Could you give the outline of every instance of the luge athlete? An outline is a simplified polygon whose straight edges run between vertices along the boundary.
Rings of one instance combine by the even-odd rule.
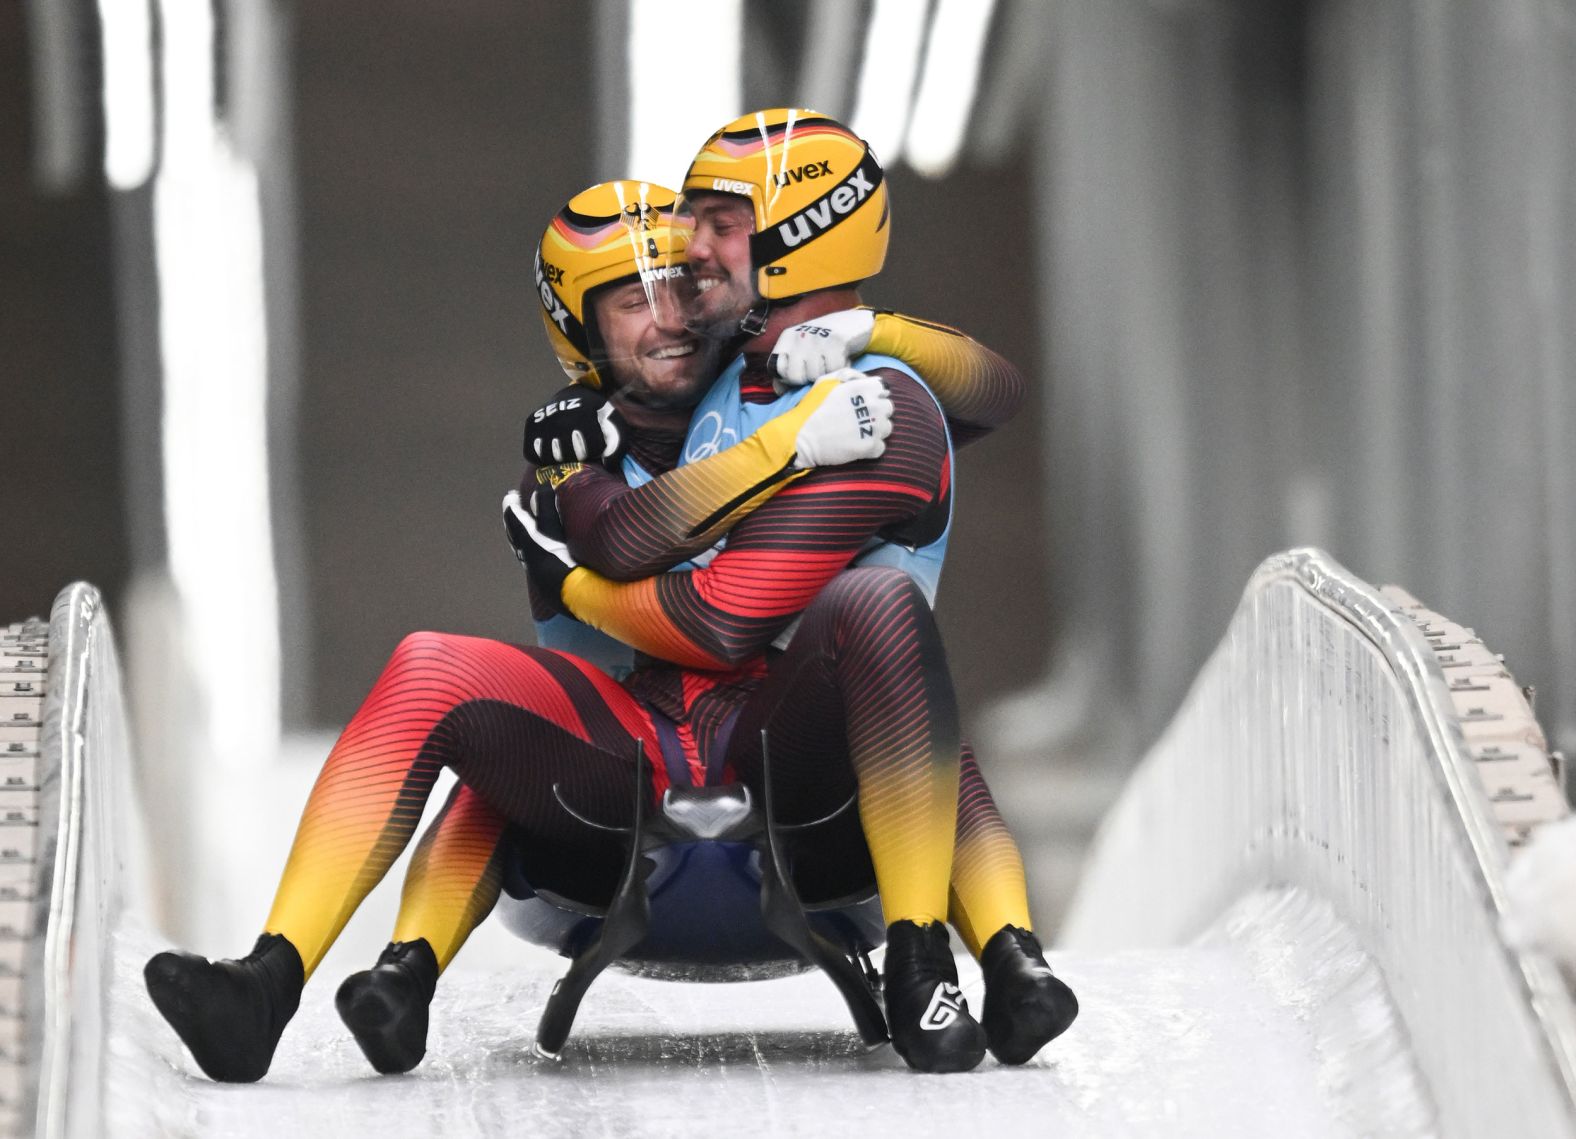
[[[939,740],[957,733],[949,680],[936,640],[934,661],[870,659],[860,671],[826,666],[849,647],[803,646],[814,614],[849,584],[843,579],[817,594],[847,564],[850,578],[897,566],[912,580],[887,578],[885,589],[921,586],[879,613],[841,614],[840,637],[865,620],[871,640],[907,623],[924,626],[945,540],[951,471],[943,435],[926,440],[926,426],[940,430],[935,406],[902,364],[867,357],[855,362],[889,381],[898,426],[882,459],[806,476],[736,526],[719,555],[699,570],[620,585],[609,579],[634,575],[664,553],[634,519],[614,518],[616,508],[640,493],[586,467],[553,474],[569,542],[554,558],[534,558],[538,579],[575,615],[654,657],[628,683],[695,736],[694,751],[726,765],[758,725],[755,710],[775,699],[771,731],[801,729],[807,751],[846,753],[855,771],[907,766],[904,788],[950,781]],[[686,254],[698,288],[687,309],[691,325],[745,341],[742,354],[694,410],[685,457],[734,437],[793,403],[776,399],[765,365],[769,348],[795,338],[818,340],[862,314],[840,312],[859,300],[851,285],[881,268],[888,216],[880,170],[862,144],[841,126],[809,112],[769,111],[731,123],[710,140],[685,179],[696,225]],[[991,855],[958,859],[979,874],[953,875],[953,919],[987,968],[986,1027],[997,1058],[1020,1063],[1069,1023],[1077,1003],[1046,966],[1029,928],[1019,855],[970,762],[966,803],[990,815],[989,841],[960,813],[958,833]],[[870,804],[875,780],[860,777],[861,810],[889,922],[888,1004],[895,1044],[915,1066],[966,1065],[969,1044],[945,1059],[910,1055],[915,1040],[938,1051],[944,1036],[906,1035],[902,1027],[955,993],[933,863],[952,855],[948,813],[890,828]],[[933,701],[894,699],[888,685],[917,667],[934,677]],[[761,652],[808,603],[809,609],[787,652],[768,661]],[[800,681],[791,698],[782,692],[808,656],[831,678],[817,691]],[[814,193],[784,193],[783,172],[815,168],[821,176]],[[862,700],[865,726],[879,721],[874,709],[893,712],[879,731],[860,731],[846,704]],[[773,472],[765,467],[736,489],[742,499],[766,485]],[[912,873],[882,876],[884,843],[906,854],[886,856]],[[794,231],[794,245],[757,240],[774,225]],[[832,220],[811,240],[795,219]],[[929,339],[956,350],[957,335],[937,328]],[[991,917],[967,910],[985,896],[992,899]],[[805,807],[834,805],[830,785]],[[927,756],[912,744],[921,736],[933,743]],[[866,700],[860,689],[873,683],[882,693]]]
[[[183,955],[163,955],[149,965],[149,984],[210,1075],[232,1079],[257,1079],[299,997],[301,979],[408,836],[439,764],[450,761],[466,779],[431,838],[418,854],[400,923],[431,929],[435,915],[449,921],[448,935],[435,941],[448,955],[490,905],[485,888],[476,888],[495,856],[497,811],[518,821],[531,815],[529,778],[507,778],[509,763],[486,764],[489,747],[512,752],[514,766],[549,772],[568,763],[583,783],[597,784],[595,765],[608,751],[574,746],[599,735],[612,748],[638,734],[657,755],[656,744],[638,714],[612,696],[598,674],[559,654],[541,655],[470,639],[420,635],[407,640],[332,754],[308,809],[267,933],[247,960],[211,964]],[[553,820],[536,819],[535,837],[590,879],[596,878],[598,852],[578,849],[579,835],[553,835]],[[421,954],[405,953],[374,971],[403,976],[398,962]],[[585,715],[597,696],[607,698],[611,714]],[[371,828],[373,842],[358,847],[355,832]],[[565,705],[591,694],[579,714]],[[424,938],[403,943],[431,953]],[[481,817],[473,830],[457,823]],[[512,704],[504,715],[491,704]],[[431,904],[443,895],[454,905]]]

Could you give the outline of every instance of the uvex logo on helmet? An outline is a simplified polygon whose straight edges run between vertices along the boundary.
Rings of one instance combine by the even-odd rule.
[[[775,183],[779,186],[785,187],[809,179],[814,179],[833,176],[830,161],[819,161],[806,164],[789,171],[783,171],[772,176]]]
[[[844,182],[810,206],[778,227],[778,235],[786,247],[792,248],[828,229],[836,222],[859,206],[875,189],[863,168],[857,168]]]
[[[563,270],[544,261],[539,244],[535,256],[535,277],[541,301],[548,316],[566,336],[571,335],[568,325],[570,314],[559,299],[552,286],[554,282],[562,282]]]

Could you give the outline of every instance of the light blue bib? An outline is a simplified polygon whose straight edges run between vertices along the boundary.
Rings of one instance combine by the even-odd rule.
[[[708,458],[746,438],[764,424],[795,407],[811,389],[807,386],[794,388],[770,403],[747,402],[742,398],[740,381],[745,364],[744,356],[739,356],[721,373],[696,408],[677,464],[682,466]],[[539,645],[581,655],[619,679],[632,668],[633,651],[609,636],[565,615],[536,624]],[[902,569],[916,581],[933,607],[951,528],[951,504],[949,499],[947,524],[937,539],[921,547],[909,547],[875,537],[852,564],[861,566],[884,565]],[[910,376],[931,394],[921,378],[905,362],[889,356],[867,354],[850,362],[858,370],[892,369]],[[628,486],[639,487],[654,478],[631,456],[626,455],[621,466]],[[715,546],[694,558],[674,566],[674,570],[698,569],[711,561],[726,543],[726,534]],[[950,464],[951,441],[947,438]]]

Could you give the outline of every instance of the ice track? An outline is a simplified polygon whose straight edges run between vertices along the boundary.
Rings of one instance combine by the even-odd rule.
[[[561,963],[538,955],[503,973],[452,969],[439,986],[427,1061],[407,1077],[376,1077],[332,1011],[336,975],[314,978],[265,1082],[225,1087],[204,1080],[145,998],[139,968],[160,944],[123,905],[125,752],[113,644],[93,591],[62,594],[50,630],[68,658],[51,664],[43,733],[60,764],[40,818],[38,928],[49,931],[23,956],[31,993],[23,1119],[36,1115],[38,1136],[775,1135],[1576,1136],[1576,1009],[1549,961],[1510,948],[1499,934],[1507,843],[1564,806],[1552,790],[1540,737],[1508,672],[1464,630],[1376,592],[1313,550],[1271,558],[1254,578],[1220,648],[1100,832],[1055,966],[1077,989],[1084,1011],[1070,1032],[1022,1069],[986,1063],[971,1075],[916,1076],[887,1049],[864,1052],[831,985],[818,975],[735,986],[680,985],[605,973],[589,993],[561,1063],[531,1054],[535,1023]],[[979,1008],[978,971],[960,961],[966,995]]]
[[[1024,1069],[987,1062],[967,1077],[911,1074],[887,1047],[866,1054],[830,984],[815,975],[739,986],[671,984],[608,974],[593,989],[562,1062],[532,1056],[531,1036],[553,974],[542,972],[475,973],[456,969],[439,988],[428,1060],[407,1077],[375,1077],[332,1011],[333,977],[314,982],[265,1082],[252,1087],[220,1087],[204,1079],[144,998],[137,969],[158,945],[146,936],[125,935],[117,951],[115,1013],[108,1085],[120,1136],[479,1135],[607,1136],[778,1135],[970,1135],[986,1120],[1012,1134],[1317,1137],[1347,1134],[1322,1091],[1312,1033],[1254,977],[1255,947],[1230,945],[1053,958],[1054,967],[1075,982],[1087,1011],[1070,1032]],[[964,987],[972,1005],[979,1000],[978,971],[969,970]]]

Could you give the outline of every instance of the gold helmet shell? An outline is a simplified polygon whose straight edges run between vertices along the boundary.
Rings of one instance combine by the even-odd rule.
[[[637,278],[651,288],[663,276],[683,272],[682,240],[675,242],[672,221],[676,192],[653,183],[622,180],[597,184],[573,196],[548,224],[535,254],[535,280],[548,338],[562,367],[572,380],[600,390],[611,384],[589,301],[599,287]]]
[[[750,199],[756,220],[751,249],[758,293],[771,301],[826,288],[850,285],[875,275],[883,266],[888,248],[890,207],[882,169],[865,142],[843,124],[809,109],[773,108],[738,117],[713,134],[691,163],[681,188],[686,197],[702,193],[728,193]]]

